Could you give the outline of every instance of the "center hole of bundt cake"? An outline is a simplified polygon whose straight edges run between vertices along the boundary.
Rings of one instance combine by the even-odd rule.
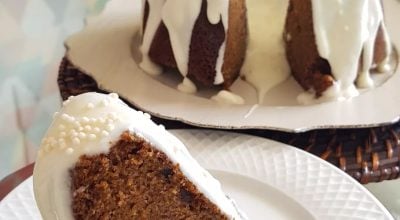
[[[109,153],[92,156],[82,155],[74,168],[70,169],[72,201],[72,208],[75,219],[226,219],[219,209],[197,190],[195,186],[187,179],[176,164],[172,163],[165,153],[158,150],[142,138],[128,132],[124,132],[116,143],[110,148]]]

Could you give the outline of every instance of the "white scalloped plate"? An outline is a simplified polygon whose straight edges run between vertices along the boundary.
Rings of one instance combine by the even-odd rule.
[[[132,43],[140,28],[140,20],[141,16],[140,7],[141,1],[121,0],[115,0],[109,2],[105,10],[100,16],[88,19],[88,23],[85,29],[69,38],[65,43],[68,49],[67,56],[73,64],[93,77],[102,89],[118,93],[137,107],[156,116],[163,118],[182,121],[195,126],[234,129],[257,128],[298,132],[312,129],[323,128],[361,127],[382,125],[398,121],[400,113],[400,77],[399,70],[383,85],[348,101],[334,102],[305,106],[296,103],[296,96],[302,91],[292,78],[269,92],[266,96],[267,101],[260,105],[256,105],[256,92],[249,84],[239,79],[232,87],[232,91],[242,96],[248,104],[240,105],[223,105],[204,97],[209,97],[217,91],[206,90],[195,95],[184,94],[175,89],[179,81],[179,74],[164,74],[160,77],[154,78],[144,73],[137,65],[132,57],[139,57],[137,49],[138,43]],[[400,49],[400,31],[398,23],[400,19],[400,4],[394,0],[386,0],[385,5],[388,30],[396,47]]]
[[[290,146],[262,138],[246,135],[218,131],[200,130],[173,130],[172,132],[186,145],[191,153],[200,164],[211,172],[222,184],[225,192],[234,199],[250,219],[272,219],[276,220],[291,219],[339,219],[344,220],[351,219],[374,220],[393,219],[389,213],[373,195],[348,175],[327,162],[310,154]],[[40,215],[36,206],[32,190],[32,179],[29,178],[6,197],[0,204],[0,219],[14,220],[19,219],[40,219]]]

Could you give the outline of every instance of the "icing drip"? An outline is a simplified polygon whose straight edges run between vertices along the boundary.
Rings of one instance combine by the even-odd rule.
[[[142,55],[142,60],[139,66],[149,74],[154,75],[160,74],[162,72],[162,68],[156,64],[152,62],[148,55],[154,36],[158,28],[161,23],[161,13],[162,7],[165,1],[166,0],[147,0],[149,7],[149,14],[145,30],[142,37],[142,44],[140,48]],[[145,7],[145,0],[143,0],[142,4],[143,12]],[[144,15],[144,11],[142,14]]]
[[[322,96],[316,99],[316,94],[314,91],[310,91],[304,92],[302,93],[297,96],[297,102],[303,105],[306,105],[322,103],[330,101],[343,101],[348,100],[359,95],[359,92],[354,85],[349,86],[346,90],[342,90],[342,85],[341,87],[340,82],[334,82],[334,84],[325,91],[324,92]]]
[[[238,95],[226,90],[220,90],[218,94],[212,97],[211,99],[220,103],[229,104],[244,104],[245,102],[243,98]]]
[[[374,48],[376,37],[378,33],[379,26],[383,23],[383,10],[381,6],[381,1],[366,1],[370,3],[367,4],[368,8],[368,14],[364,15],[367,23],[365,24],[368,32],[363,47],[362,60],[361,71],[357,80],[357,86],[363,88],[370,88],[374,86],[374,83],[370,75],[370,70],[372,66],[373,62],[374,52]]]
[[[76,163],[81,155],[96,155],[100,153],[106,153],[124,131],[129,131],[143,138],[159,150],[165,153],[171,161],[178,164],[181,171],[196,187],[201,193],[214,203],[231,219],[241,219],[235,207],[222,191],[219,182],[215,179],[193,159],[183,144],[163,127],[151,122],[150,115],[130,108],[121,101],[116,94],[107,95],[96,93],[87,93],[71,98],[65,102],[62,110],[54,115],[53,123],[48,130],[41,146],[39,155],[36,161],[33,178],[35,198],[44,219],[73,219],[71,204],[70,178],[69,171]]]
[[[188,70],[189,52],[192,34],[193,27],[200,13],[202,0],[183,1],[179,0],[166,0],[162,10],[162,20],[168,30],[169,35],[172,48],[177,65],[180,72],[183,76],[187,76]],[[177,11],[178,7],[180,9],[178,13]]]
[[[148,55],[149,50],[156,31],[162,21],[165,25],[169,34],[172,49],[179,72],[185,77],[188,73],[190,45],[191,41],[193,28],[201,10],[202,0],[180,1],[182,0],[147,0],[150,6],[149,15],[146,28],[143,35],[143,40],[141,50],[143,57],[140,67],[150,74],[159,73],[161,72],[161,68],[152,62]],[[224,27],[225,33],[227,37],[229,1],[227,0],[207,0],[207,15],[208,19],[211,24],[218,24],[221,20]],[[222,69],[224,58],[226,41],[226,37],[220,48],[218,57],[216,61],[216,76],[215,74],[214,84],[220,84],[224,81],[222,73]],[[176,9],[180,9],[178,14]]]
[[[372,87],[373,83],[369,71],[373,62],[374,45],[377,32],[380,24],[382,24],[383,14],[380,1],[355,0],[349,1],[327,0],[312,0],[313,20],[317,46],[320,56],[328,60],[332,69],[332,73],[338,83],[339,88],[338,95],[343,96],[339,93],[346,93],[353,85],[356,78],[358,87]],[[359,60],[362,53],[362,63],[359,68]]]
[[[387,55],[384,60],[377,64],[377,68],[378,72],[383,73],[389,72],[391,69],[389,62],[390,62],[390,56],[392,48],[390,43],[386,43],[385,46],[386,55]],[[383,20],[381,25],[385,42],[390,42],[389,34],[388,34],[386,26]]]
[[[287,79],[290,75],[290,69],[286,59],[284,42],[282,38],[286,19],[287,9],[289,2],[288,0],[253,0],[247,2],[249,29],[249,42],[247,51],[245,61],[241,70],[241,74],[245,76],[246,81],[250,83],[257,89],[259,97],[258,98],[259,103],[262,103],[265,94],[272,88]]]
[[[192,94],[196,92],[197,90],[196,86],[190,79],[186,78],[185,77],[181,84],[178,85],[177,88],[179,91],[186,93],[190,93]]]
[[[225,50],[226,46],[226,39],[221,46],[219,52],[216,65],[216,74],[214,80],[214,85],[218,85],[223,83],[224,82],[223,73],[222,75],[222,70],[224,59]]]

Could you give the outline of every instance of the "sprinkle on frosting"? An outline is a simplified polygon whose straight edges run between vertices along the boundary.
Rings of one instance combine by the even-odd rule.
[[[72,116],[66,113],[62,113],[56,112],[54,115],[54,120],[59,120],[63,121],[58,126],[58,130],[55,135],[43,139],[43,148],[45,153],[49,153],[55,150],[63,150],[68,146],[67,150],[65,151],[67,155],[71,155],[74,151],[74,148],[80,147],[84,144],[91,141],[96,141],[101,136],[106,137],[114,130],[116,122],[120,120],[116,112],[111,112],[104,116],[90,118],[85,116],[79,117]],[[100,106],[106,107],[110,103],[111,99],[119,99],[118,95],[115,93],[110,93],[108,98],[103,99]],[[88,110],[95,109],[95,104],[90,102],[86,106]],[[64,103],[64,107],[67,107],[71,102],[71,100],[75,97],[71,96]],[[150,118],[149,114],[145,113],[144,115],[146,118]],[[41,153],[42,157],[45,154]]]

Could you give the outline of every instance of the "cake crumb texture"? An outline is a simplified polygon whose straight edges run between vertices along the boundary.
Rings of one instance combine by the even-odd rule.
[[[152,146],[142,138],[127,131],[121,135],[120,139],[110,149],[109,153],[92,156],[83,155],[72,169],[70,169],[72,201],[72,209],[75,219],[200,219],[228,219],[217,206],[212,203],[202,194],[196,188],[181,172],[178,165],[172,163],[166,155]]]

